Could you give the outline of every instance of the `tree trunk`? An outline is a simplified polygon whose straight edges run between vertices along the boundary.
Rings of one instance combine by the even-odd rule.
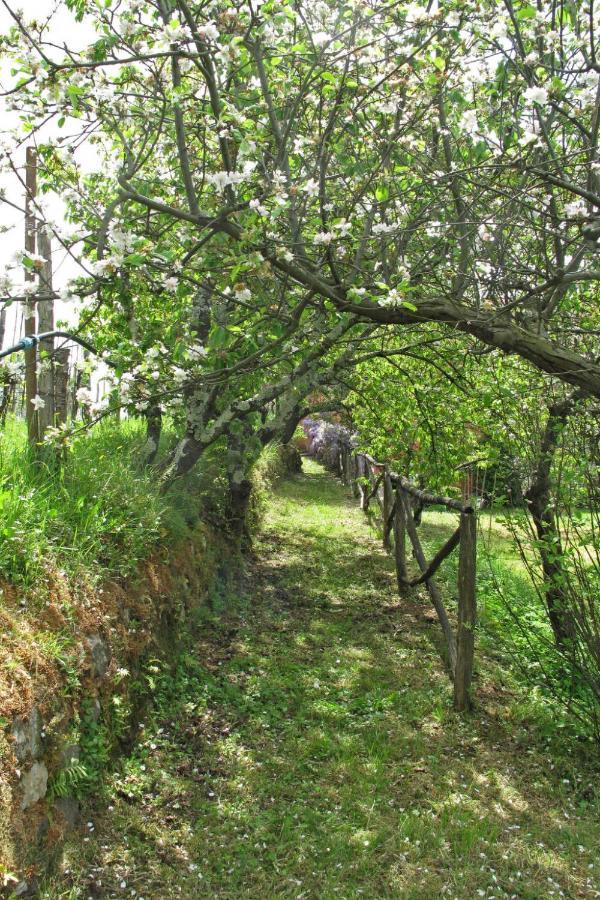
[[[156,458],[158,453],[162,428],[162,412],[160,406],[153,406],[146,412],[146,443],[144,449],[144,465],[148,466],[153,464]]]
[[[62,348],[56,351],[55,358],[55,368],[54,372],[55,376],[54,386],[55,390],[54,402],[56,422],[58,424],[64,424],[67,420],[68,389],[70,352],[68,348]]]
[[[251,536],[248,528],[247,515],[252,486],[250,480],[245,477],[240,477],[240,473],[237,471],[230,474],[228,479],[229,485],[228,523],[230,532],[236,543],[243,551],[251,546]]]
[[[568,596],[565,589],[566,577],[562,560],[562,542],[554,511],[551,490],[551,470],[554,457],[563,429],[577,397],[573,395],[566,400],[551,406],[548,415],[532,484],[526,495],[538,539],[537,546],[542,566],[545,598],[549,620],[553,631],[556,644],[561,650],[567,650],[575,634],[575,624],[568,602]]]
[[[251,495],[252,485],[248,475],[249,470],[248,441],[251,429],[245,428],[240,432],[233,432],[227,435],[227,471],[229,491],[228,502],[228,524],[230,532],[236,544],[243,550],[248,549],[251,544],[251,537],[247,521],[249,501]]]

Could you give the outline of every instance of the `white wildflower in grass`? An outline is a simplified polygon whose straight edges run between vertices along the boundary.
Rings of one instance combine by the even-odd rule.
[[[527,89],[524,93],[524,98],[527,104],[536,104],[542,106],[548,105],[548,91],[544,87],[534,86]]]

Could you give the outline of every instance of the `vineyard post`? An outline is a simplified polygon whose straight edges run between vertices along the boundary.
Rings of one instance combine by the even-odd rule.
[[[44,406],[38,411],[38,439],[41,440],[48,427],[55,425],[55,383],[54,338],[47,338],[40,342],[38,389],[39,395],[44,402]],[[38,304],[38,315],[39,331],[43,333],[54,331],[54,302],[52,298],[53,284],[51,241],[45,225],[38,223],[37,233],[38,251],[40,256],[44,258],[40,271],[40,290],[44,297]]]
[[[383,507],[382,511],[383,519],[383,545],[386,550],[391,550],[390,530],[390,522],[393,506],[394,497],[392,484],[388,466],[386,465],[384,470],[383,481]]]
[[[35,201],[37,189],[37,165],[35,148],[27,146],[26,153],[25,184],[25,253],[29,256],[35,255],[36,249],[36,234]],[[27,425],[28,438],[30,446],[36,446],[38,442],[38,411],[34,405],[37,394],[37,354],[35,344],[25,350],[24,354],[25,368],[25,414]],[[36,306],[34,298],[28,295],[25,302],[25,313],[24,330],[26,338],[36,335]],[[32,264],[25,266],[25,282],[30,284],[34,282],[36,277]]]
[[[360,491],[358,483],[359,471],[359,455],[353,452],[351,456],[351,474],[353,497],[356,499],[360,497]]]
[[[404,507],[402,495],[403,490],[399,480],[396,485],[394,521],[394,550],[397,580],[399,593],[401,594],[405,592],[408,586],[408,576],[406,558],[406,528],[404,514]]]
[[[360,488],[360,507],[364,512],[367,508],[367,502],[368,490],[363,480],[365,478],[368,464],[363,454],[360,454],[358,458],[358,474],[360,481],[359,490]]]
[[[474,509],[469,509],[461,512],[458,581],[458,618],[456,642],[457,646],[457,654],[454,684],[454,706],[457,711],[469,710],[471,703],[471,686],[474,652],[474,635],[476,620],[476,539],[477,520]]]

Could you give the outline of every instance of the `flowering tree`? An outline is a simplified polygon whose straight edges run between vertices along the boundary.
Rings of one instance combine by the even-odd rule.
[[[142,411],[160,403],[181,414],[182,438],[166,468],[167,479],[187,470],[209,444],[231,432],[232,424],[266,415],[296,380],[309,388],[320,362],[360,321],[399,326],[436,322],[521,358],[592,395],[600,397],[600,366],[595,358],[598,324],[593,292],[600,273],[592,265],[598,234],[598,65],[593,42],[599,13],[550,2],[539,10],[525,2],[465,2],[427,7],[418,4],[249,2],[234,4],[180,0],[114,0],[101,6],[87,0],[65,0],[73,15],[91,22],[98,38],[81,52],[57,47],[48,22],[34,22],[13,10],[15,25],[3,44],[13,60],[12,102],[20,111],[26,141],[37,141],[43,189],[61,191],[78,234],[63,243],[84,261],[88,274],[68,289],[82,299],[82,324],[119,361],[122,398]],[[92,174],[79,162],[84,146],[98,155]],[[47,138],[49,119],[57,130]]]

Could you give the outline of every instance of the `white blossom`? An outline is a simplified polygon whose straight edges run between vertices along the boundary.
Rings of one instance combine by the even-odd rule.
[[[583,199],[579,199],[566,204],[565,205],[565,214],[567,218],[576,219],[586,218],[587,214],[585,203]]]
[[[315,179],[309,179],[301,188],[302,192],[306,193],[310,197],[317,197],[319,193],[319,182]]]
[[[387,234],[393,232],[397,226],[393,223],[389,223],[382,222],[374,224],[372,230],[374,235]]]
[[[315,46],[321,47],[331,41],[331,35],[323,31],[318,31],[312,34],[312,40]]]
[[[416,3],[410,3],[406,8],[406,20],[407,24],[422,24],[427,22],[430,17],[428,10],[424,7],[420,6]]]
[[[313,240],[313,244],[318,245],[328,245],[331,243],[335,236],[332,232],[319,232],[314,236]]]
[[[524,93],[524,98],[527,103],[530,104],[534,103],[540,105],[546,105],[548,102],[548,91],[542,87],[534,86],[527,89]]]
[[[220,35],[219,31],[214,22],[211,21],[205,24],[197,26],[197,31],[200,37],[204,40],[210,40],[217,41]]]
[[[234,288],[236,299],[247,302],[251,300],[252,295],[250,290],[246,287],[242,285],[236,285]]]
[[[341,221],[335,224],[335,227],[339,232],[340,237],[345,237],[350,234],[352,229],[352,225],[346,219],[342,219]]]
[[[92,395],[89,389],[84,387],[82,387],[77,390],[76,394],[76,398],[78,402],[82,405],[91,405],[93,401]]]
[[[470,109],[464,112],[460,120],[459,125],[462,131],[471,134],[478,133],[479,127],[476,110]]]

